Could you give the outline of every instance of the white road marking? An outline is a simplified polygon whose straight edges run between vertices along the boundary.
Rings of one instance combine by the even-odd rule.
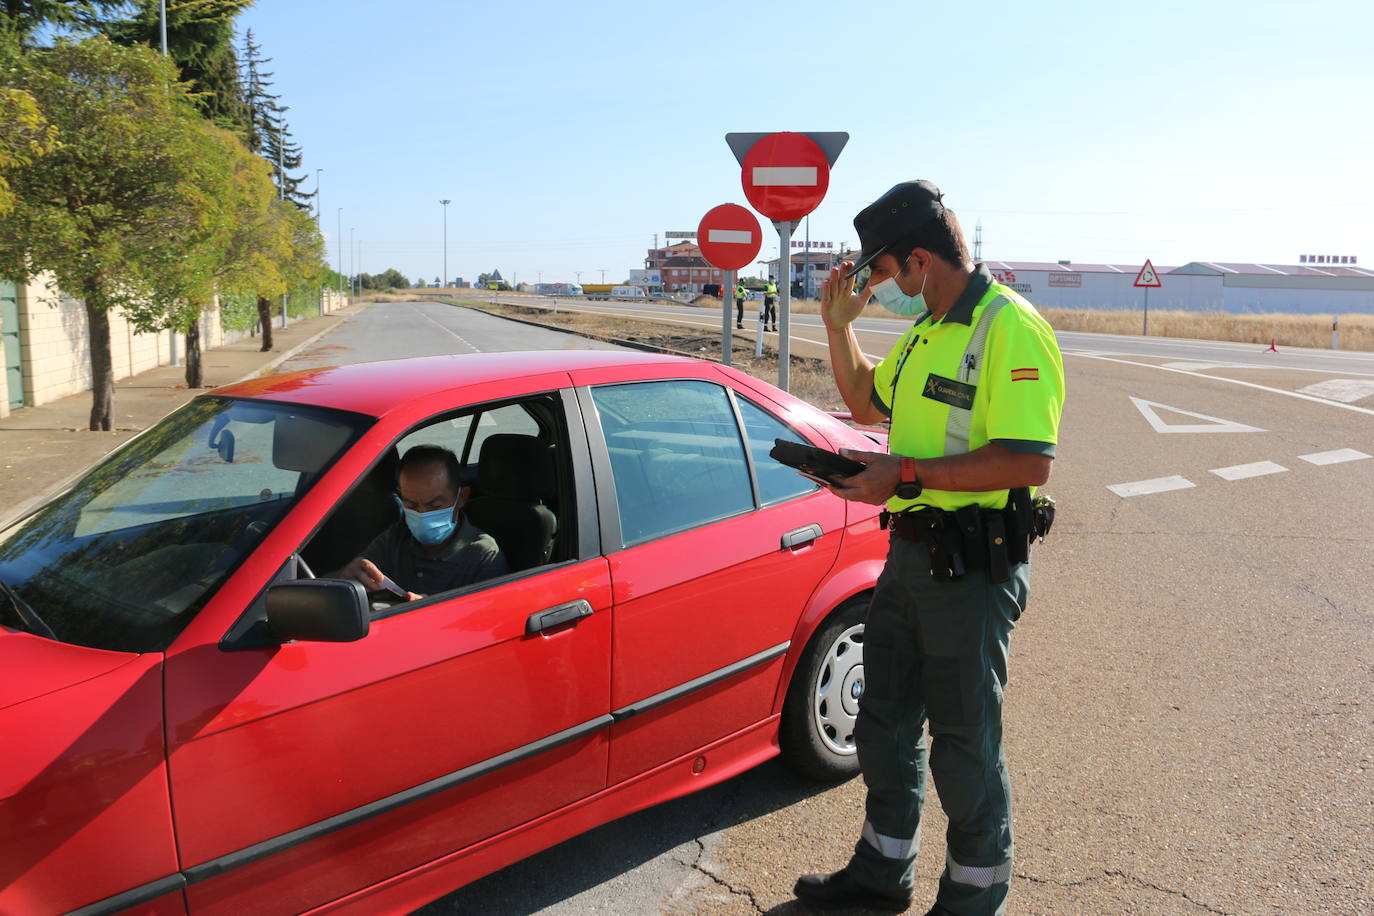
[[[1287,468],[1270,461],[1261,461],[1252,463],[1215,469],[1211,469],[1210,473],[1227,480],[1233,481],[1289,471]]]
[[[1106,488],[1123,498],[1196,487],[1196,485],[1182,476],[1171,476],[1114,485],[1110,485]]]
[[[1176,361],[1159,364],[1163,367],[1191,371],[1200,372],[1209,369],[1221,367],[1223,364],[1190,361]]]
[[[1198,378],[1237,385],[1287,396],[1374,416],[1374,409],[1352,405],[1287,390],[1240,380],[1163,367],[1159,365],[1103,356],[1087,356],[1089,358],[1183,374]]]
[[[414,311],[444,331],[452,336],[474,353],[482,352],[480,349],[472,344],[456,332],[440,323],[431,316],[419,309],[414,309]]]
[[[1344,403],[1352,403],[1374,395],[1374,379],[1331,379],[1298,389],[1303,393]]]
[[[1349,448],[1309,454],[1299,456],[1300,459],[1319,466],[1366,459],[1372,457],[1364,452]]]
[[[1158,433],[1167,434],[1264,432],[1266,430],[1237,422],[1214,417],[1130,396],[1131,401],[1150,424]],[[1169,424],[1157,414],[1157,409],[1179,414],[1206,421],[1200,424]]]

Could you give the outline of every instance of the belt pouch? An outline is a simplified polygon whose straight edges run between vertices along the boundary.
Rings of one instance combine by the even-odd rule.
[[[1010,562],[1005,517],[1001,513],[989,515],[986,519],[984,527],[987,556],[987,571],[990,583],[1001,583],[1010,580]]]
[[[969,505],[954,511],[954,520],[962,540],[964,560],[968,569],[978,569],[985,568],[987,564],[987,552],[983,529],[982,509],[975,505]]]

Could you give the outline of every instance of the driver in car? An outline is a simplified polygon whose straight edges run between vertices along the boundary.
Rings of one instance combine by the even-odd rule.
[[[342,569],[338,575],[361,582],[369,591],[391,590],[411,601],[508,573],[508,562],[494,539],[473,525],[462,512],[472,489],[460,484],[460,463],[452,450],[434,445],[418,445],[410,448],[400,460],[397,476],[397,500],[404,516],[379,534],[359,556]]]

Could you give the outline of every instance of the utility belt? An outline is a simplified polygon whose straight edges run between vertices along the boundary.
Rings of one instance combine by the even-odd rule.
[[[898,537],[925,545],[930,555],[932,577],[937,581],[958,581],[970,571],[984,569],[992,583],[1008,582],[1013,566],[1029,561],[1029,546],[1037,540],[1042,542],[1052,526],[1056,502],[1044,494],[1032,498],[1028,488],[1011,489],[1006,508],[996,510],[969,505],[952,511],[928,507],[897,513],[882,511],[879,524]]]

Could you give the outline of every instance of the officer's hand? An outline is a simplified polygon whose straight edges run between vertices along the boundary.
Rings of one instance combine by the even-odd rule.
[[[839,454],[867,465],[865,470],[848,478],[841,479],[839,483],[828,486],[832,493],[844,499],[882,506],[893,495],[900,478],[900,456],[847,449],[841,449]]]
[[[375,591],[381,589],[384,576],[375,564],[365,558],[356,558],[341,570],[344,576],[359,582],[369,591]]]
[[[827,329],[841,329],[847,327],[861,314],[872,293],[867,286],[858,294],[853,293],[853,280],[844,276],[853,266],[853,261],[845,261],[830,271],[830,275],[823,285],[821,314]]]

